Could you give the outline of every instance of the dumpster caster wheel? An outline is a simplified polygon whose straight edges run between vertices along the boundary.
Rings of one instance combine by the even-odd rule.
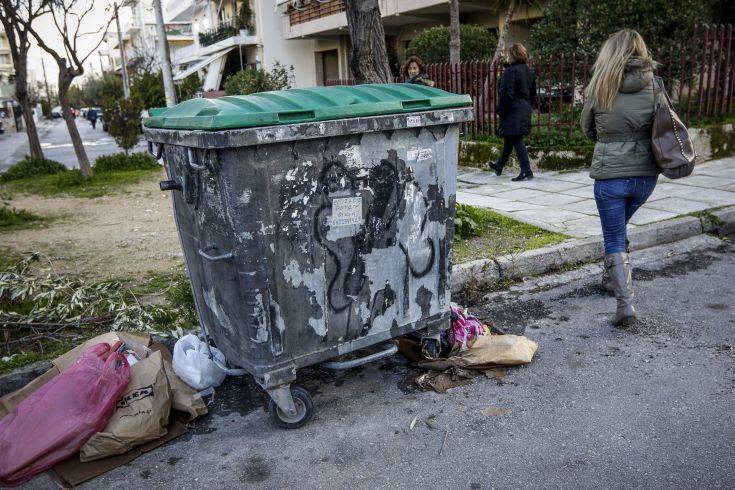
[[[277,427],[288,429],[295,429],[303,426],[310,421],[314,413],[314,408],[312,398],[306,390],[297,386],[291,386],[290,390],[296,410],[296,414],[292,416],[282,410],[278,406],[272,398],[269,403],[269,413],[272,421]]]

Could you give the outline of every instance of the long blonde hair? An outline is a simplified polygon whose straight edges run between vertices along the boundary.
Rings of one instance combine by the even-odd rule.
[[[592,77],[586,89],[586,96],[594,100],[598,106],[606,110],[611,109],[621,83],[625,69],[631,57],[637,57],[652,63],[649,53],[644,40],[638,32],[630,29],[623,29],[611,35],[602,46],[592,69]]]

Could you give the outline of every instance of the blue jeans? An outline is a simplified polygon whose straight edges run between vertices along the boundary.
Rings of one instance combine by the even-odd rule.
[[[633,177],[601,180],[595,180],[594,193],[603,232],[605,252],[606,255],[626,251],[627,234],[626,225],[638,208],[644,204],[654,190],[658,177]]]
[[[521,172],[530,173],[531,171],[530,163],[528,153],[523,140],[523,136],[506,136],[504,139],[504,143],[502,153],[497,163],[499,167],[503,168],[507,162],[513,150],[515,149],[516,155],[519,161]]]

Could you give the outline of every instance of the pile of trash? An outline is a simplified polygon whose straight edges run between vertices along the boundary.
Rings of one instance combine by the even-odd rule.
[[[441,333],[439,357],[433,358],[426,357],[426,351],[415,341],[405,337],[398,340],[400,352],[418,367],[428,370],[417,377],[414,383],[424,391],[434,390],[440,394],[451,388],[467,384],[476,376],[484,373],[488,378],[501,379],[505,374],[507,367],[530,363],[539,345],[524,336],[507,334],[497,329],[491,324],[486,324],[459,306],[451,304],[451,326]]]
[[[91,339],[52,361],[52,368],[18,391],[0,398],[0,486],[18,486],[41,472],[51,469],[51,476],[63,487],[75,486],[114,468],[122,465],[186,432],[186,424],[208,411],[200,390],[210,391],[221,383],[227,374],[242,374],[241,370],[227,370],[222,353],[190,334],[177,341],[173,356],[164,344],[152,341],[149,334],[125,332],[110,332]]]

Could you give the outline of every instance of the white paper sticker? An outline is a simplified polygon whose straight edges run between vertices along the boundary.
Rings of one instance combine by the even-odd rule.
[[[407,160],[412,161],[422,161],[430,159],[433,157],[433,150],[430,148],[422,148],[418,149],[411,149],[407,151]]]
[[[347,198],[335,198],[332,202],[332,213],[330,223],[331,226],[346,226],[362,224],[363,220],[362,209],[362,197],[349,197]]]
[[[407,127],[416,127],[421,126],[421,116],[408,116],[407,119]]]

